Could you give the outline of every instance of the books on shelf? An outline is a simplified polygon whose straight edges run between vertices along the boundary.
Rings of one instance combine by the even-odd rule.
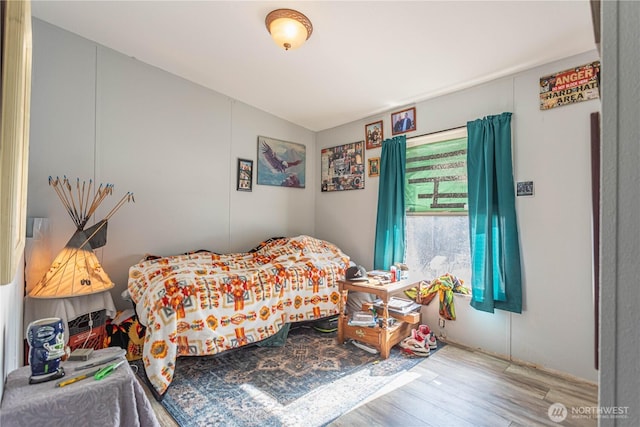
[[[388,302],[387,304],[389,308],[400,309],[404,309],[414,304],[414,301],[407,299],[400,298],[396,297],[391,297]]]
[[[390,327],[396,324],[399,321],[395,318],[393,317],[389,317],[385,320],[387,320],[387,326]],[[379,325],[382,326],[384,318],[380,318],[379,321]]]
[[[376,326],[377,322],[377,318],[373,313],[364,311],[353,312],[348,322],[348,325],[353,326],[363,326],[372,327]]]
[[[421,305],[411,300],[402,298],[395,297],[391,297],[387,303],[387,307],[390,312],[401,314],[406,314],[420,309]],[[384,308],[382,299],[378,299],[373,302],[373,306],[380,309]]]
[[[384,322],[383,323],[383,318],[375,316],[368,312],[355,312],[347,322],[349,326],[356,326],[369,327],[382,326]],[[388,317],[386,322],[388,327],[390,327],[397,323],[397,319],[392,317]]]

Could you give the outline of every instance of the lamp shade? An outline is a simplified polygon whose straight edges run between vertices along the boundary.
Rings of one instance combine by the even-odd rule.
[[[113,190],[113,184],[99,185],[91,199],[93,180],[89,181],[88,187],[77,178],[75,188],[66,176],[62,179],[49,177],[49,184],[56,192],[78,229],[65,246],[59,253],[44,276],[28,294],[33,298],[61,298],[88,295],[108,290],[115,285],[104,271],[93,249],[100,248],[106,244],[107,228],[108,221],[123,204],[129,201],[134,201],[132,193],[128,192],[105,217],[94,225],[85,229],[86,224],[107,195],[111,195]]]
[[[313,30],[312,24],[308,18],[300,12],[290,9],[278,9],[269,13],[265,19],[265,23],[268,30],[276,44],[286,50],[295,49],[301,46],[310,37]]]
[[[35,298],[61,298],[88,295],[108,290],[114,287],[114,284],[103,269],[92,247],[102,247],[106,242],[106,229],[107,222],[103,220],[87,230],[77,230],[64,248],[60,251],[43,277],[28,295]]]

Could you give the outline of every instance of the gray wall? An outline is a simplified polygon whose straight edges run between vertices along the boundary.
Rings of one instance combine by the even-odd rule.
[[[126,288],[129,267],[147,253],[167,255],[200,249],[228,252],[245,251],[267,238],[277,235],[314,234],[314,188],[318,185],[315,170],[315,133],[278,118],[38,20],[34,18],[33,33],[34,43],[28,217],[49,217],[51,233],[50,246],[54,256],[73,234],[75,227],[48,182],[48,176],[66,176],[75,179],[114,184],[114,194],[104,201],[92,220],[101,220],[128,190],[134,193],[136,202],[123,206],[109,222],[107,246],[97,251],[105,270],[116,284],[113,294],[117,306],[125,307],[118,294]],[[306,189],[254,185],[253,192],[236,192],[237,157],[256,160],[258,134],[307,146]]]
[[[552,63],[462,91],[416,103],[417,130],[406,135],[410,137],[464,125],[468,121],[507,111],[513,112],[514,178],[519,181],[534,180],[536,196],[516,198],[523,270],[524,306],[522,315],[500,311],[490,314],[470,309],[469,298],[456,298],[457,321],[447,321],[444,329],[438,328],[438,310],[435,302],[423,310],[423,319],[436,331],[455,341],[595,382],[598,376],[594,366],[594,318],[592,276],[590,155],[590,113],[600,110],[599,99],[543,111],[539,109],[539,77],[598,60],[598,53],[594,51]],[[365,190],[323,193],[316,189],[316,232],[319,237],[335,242],[357,262],[368,268],[372,268],[378,186],[378,178],[366,178]],[[317,133],[318,149],[363,140],[365,124],[383,119],[386,139],[391,136],[390,112]],[[366,158],[380,156],[381,149],[367,150]]]
[[[602,169],[603,173],[601,205],[601,303],[600,318],[601,344],[599,406],[610,410],[616,407],[621,411],[627,411],[622,418],[603,418],[599,423],[603,426],[640,426],[640,364],[637,357],[640,352],[640,290],[639,286],[640,268],[638,257],[640,250],[640,125],[640,90],[637,71],[640,67],[640,3],[624,1],[602,1],[603,101],[602,114]]]

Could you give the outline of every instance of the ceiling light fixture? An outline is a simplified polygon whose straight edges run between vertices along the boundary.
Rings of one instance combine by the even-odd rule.
[[[286,50],[298,48],[311,36],[313,29],[311,22],[306,16],[299,12],[291,9],[278,9],[269,13],[266,17],[265,22],[267,29],[278,46],[282,47]]]

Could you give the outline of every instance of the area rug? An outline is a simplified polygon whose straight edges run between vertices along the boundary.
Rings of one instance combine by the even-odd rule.
[[[384,360],[349,343],[337,345],[335,333],[322,333],[308,327],[291,328],[284,347],[248,347],[214,356],[200,357],[183,357],[178,359],[174,378],[161,403],[180,426],[270,427],[285,426],[299,426],[312,427],[325,425],[364,401],[380,389],[396,380],[424,359],[420,357],[409,357],[394,347],[389,358]],[[144,369],[139,369],[139,374],[144,375]]]

